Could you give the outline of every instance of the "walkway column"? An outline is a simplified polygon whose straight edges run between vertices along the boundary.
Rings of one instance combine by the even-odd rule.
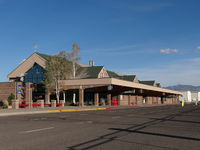
[[[32,108],[32,102],[33,104],[32,97],[32,92],[31,83],[26,83],[26,85],[25,90],[26,88],[25,93],[26,104],[29,104],[29,108]]]
[[[120,105],[121,97],[121,95],[118,95],[117,97],[117,101],[118,105]]]
[[[128,105],[130,105],[130,100],[131,96],[129,94],[128,96]]]
[[[107,101],[108,105],[112,106],[111,105],[111,93],[108,93],[107,96]]]
[[[82,106],[80,107],[84,106],[84,90],[80,85],[79,92],[79,106]]]
[[[49,92],[45,92],[45,104],[50,104],[50,92],[48,91]]]
[[[94,95],[94,102],[95,106],[99,106],[99,93],[97,91]]]

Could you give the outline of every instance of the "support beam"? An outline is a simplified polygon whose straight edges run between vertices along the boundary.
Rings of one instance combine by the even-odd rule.
[[[94,95],[94,102],[95,106],[99,106],[99,93],[97,91]]]
[[[81,86],[79,89],[79,106],[83,107],[84,105],[84,90]]]
[[[121,95],[118,95],[117,98],[118,105],[120,105],[121,97]]]
[[[107,96],[107,101],[108,105],[112,106],[111,105],[111,93],[108,93]]]
[[[32,108],[32,102],[33,104],[32,96],[32,92],[31,83],[26,83],[26,85],[25,90],[26,88],[25,93],[26,104],[29,104],[29,108]]]
[[[130,100],[131,96],[129,94],[128,96],[128,105],[130,105]]]

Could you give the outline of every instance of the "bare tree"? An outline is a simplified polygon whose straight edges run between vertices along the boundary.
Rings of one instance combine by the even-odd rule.
[[[72,62],[72,78],[75,79],[76,77],[76,72],[78,68],[77,62],[78,63],[79,62],[81,58],[77,56],[79,55],[78,54],[80,51],[80,46],[76,43],[75,42],[72,46],[72,52],[71,53],[67,53],[68,59],[68,60]],[[77,96],[75,95],[77,94],[73,93],[73,101],[74,105],[76,102],[75,97]]]

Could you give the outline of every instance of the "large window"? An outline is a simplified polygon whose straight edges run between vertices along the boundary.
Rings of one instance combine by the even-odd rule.
[[[25,73],[24,82],[25,82],[38,83],[36,84],[42,83],[42,82],[44,79],[44,68],[43,68],[39,65],[35,63],[33,67],[28,71]]]

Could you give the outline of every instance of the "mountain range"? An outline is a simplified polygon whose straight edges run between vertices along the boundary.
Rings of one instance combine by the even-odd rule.
[[[167,89],[179,91],[185,91],[198,92],[200,91],[200,86],[185,85],[184,85],[176,85],[172,86],[164,87]]]

